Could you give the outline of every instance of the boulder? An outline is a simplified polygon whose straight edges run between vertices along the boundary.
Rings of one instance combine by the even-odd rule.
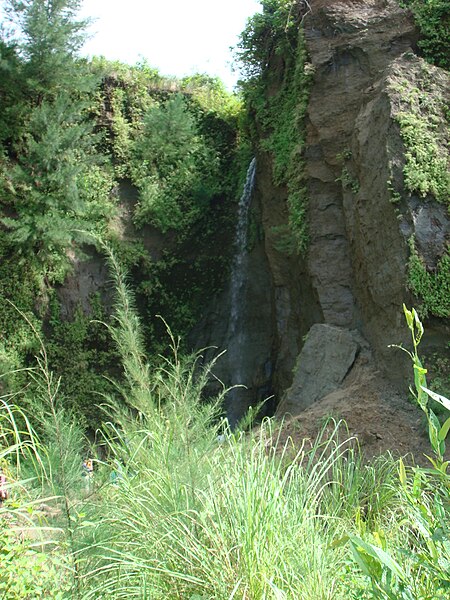
[[[357,334],[343,328],[326,324],[316,324],[311,327],[302,350],[298,357],[294,370],[294,376],[292,385],[287,391],[278,409],[279,414],[288,413],[296,415],[309,406],[339,388],[354,363],[360,347]]]

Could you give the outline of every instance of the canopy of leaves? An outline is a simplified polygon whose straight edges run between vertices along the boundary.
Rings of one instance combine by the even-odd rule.
[[[79,179],[87,168],[87,157],[90,151],[90,127],[79,114],[74,114],[72,103],[66,95],[61,95],[53,102],[45,101],[34,109],[27,132],[20,146],[21,150],[18,161],[11,165],[11,186],[9,192],[9,202],[15,207],[13,216],[3,218],[3,222],[10,231],[10,238],[24,251],[33,251],[44,261],[48,261],[51,253],[56,250],[63,252],[69,245],[74,236],[74,230],[86,227],[82,220],[86,208],[79,193],[78,184]]]
[[[227,242],[241,163],[236,160],[237,126],[242,102],[227,92],[220,80],[199,74],[180,80],[164,78],[144,60],[133,67],[99,58],[89,63],[76,57],[84,40],[86,21],[76,17],[82,0],[4,0],[8,23],[0,32],[0,230],[0,261],[2,280],[0,299],[0,327],[8,335],[7,345],[0,343],[0,371],[28,365],[34,349],[27,334],[27,324],[19,326],[21,317],[8,301],[13,301],[46,339],[52,369],[65,380],[61,385],[66,404],[85,415],[92,424],[95,418],[93,388],[100,391],[103,374],[111,374],[116,360],[91,319],[98,314],[92,293],[76,309],[77,297],[73,297],[60,309],[56,298],[58,286],[79,285],[78,275],[69,281],[69,272],[78,268],[85,253],[93,253],[90,231],[112,241],[128,268],[138,293],[139,309],[146,315],[147,343],[154,351],[159,339],[154,339],[154,313],[164,314],[177,334],[185,334],[197,317],[208,295],[221,288],[227,273]],[[144,236],[150,224],[157,228],[161,245],[156,258]],[[104,288],[96,302],[106,304],[103,320],[108,320],[108,293]],[[131,189],[132,203],[123,191],[123,186]]]
[[[197,217],[214,193],[217,159],[199,135],[193,116],[189,113],[184,99],[182,95],[176,95],[164,104],[151,107],[144,117],[142,130],[134,143],[132,165],[132,176],[141,193],[140,203],[136,211],[136,223],[141,224],[148,220],[164,232],[170,229],[182,230]]]
[[[276,50],[280,51],[285,44],[290,45],[292,40],[291,36],[295,27],[296,0],[261,0],[263,11],[254,15],[248,20],[247,25],[241,35],[237,48],[237,56],[243,76],[248,79],[260,76],[268,65],[269,58]]]

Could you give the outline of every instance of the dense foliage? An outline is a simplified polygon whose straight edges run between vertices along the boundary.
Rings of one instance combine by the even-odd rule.
[[[450,7],[447,0],[401,0],[401,4],[410,8],[421,33],[421,38],[418,43],[420,49],[422,50],[425,57],[431,63],[446,69],[450,69],[450,38],[449,34],[450,26]]]
[[[408,192],[418,194],[422,199],[432,195],[438,202],[450,204],[450,173],[448,167],[448,158],[445,150],[449,142],[447,106],[437,71],[424,62],[419,63],[416,59],[411,61],[411,69],[409,77],[395,77],[391,84],[397,92],[398,104],[395,108],[395,118],[400,127],[400,133],[405,146],[404,186]]]
[[[9,343],[0,349],[2,366],[26,366],[35,346],[14,306],[24,312],[47,339],[51,366],[63,379],[62,389],[69,405],[81,411],[92,425],[99,393],[108,388],[101,375],[114,373],[115,355],[91,320],[108,320],[108,294],[106,281],[96,281],[80,305],[68,307],[64,289],[84,261],[98,261],[95,239],[109,239],[127,267],[138,292],[139,307],[147,323],[146,342],[148,351],[157,354],[164,329],[154,315],[162,314],[183,338],[201,313],[204,302],[221,288],[227,276],[228,258],[223,243],[232,233],[232,219],[238,195],[239,175],[249,157],[247,149],[239,153],[238,123],[241,103],[216,79],[198,74],[181,80],[166,79],[144,61],[133,67],[96,58],[90,63],[76,57],[84,41],[86,22],[77,19],[80,0],[9,0],[3,4],[8,19],[0,41],[2,88],[0,99],[0,216],[2,229],[0,323]]]
[[[443,87],[437,70],[422,60],[409,56],[410,69],[408,74],[393,74],[390,85],[395,93],[394,117],[399,126],[401,136],[405,150],[405,158],[403,173],[405,195],[418,197],[423,201],[435,200],[450,209],[450,172],[448,166],[448,154],[446,150],[449,144],[448,109],[443,91]],[[418,299],[420,314],[424,317],[430,315],[447,318],[450,314],[449,295],[450,267],[450,257],[448,248],[444,248],[443,254],[431,268],[424,262],[413,239],[410,242],[410,253],[408,273],[408,286]]]
[[[448,318],[450,315],[450,253],[448,249],[438,261],[435,268],[432,273],[427,269],[422,258],[418,254],[413,239],[410,243],[409,274],[409,286],[411,290],[420,300],[419,312],[424,318],[431,314],[439,317]]]
[[[417,350],[424,330],[415,311],[404,310],[414,343],[408,352],[414,364],[416,401],[427,416],[432,454],[429,468],[410,467],[388,455],[367,465],[343,426],[329,421],[310,448],[282,442],[276,426],[268,420],[250,434],[232,432],[216,417],[221,397],[206,405],[200,395],[208,377],[208,368],[196,366],[197,359],[180,356],[177,342],[172,336],[172,357],[152,372],[145,361],[140,323],[123,274],[113,253],[107,249],[116,289],[117,300],[112,331],[125,375],[121,389],[127,404],[106,407],[107,419],[93,448],[88,446],[73,415],[65,409],[59,395],[59,384],[50,371],[45,347],[41,345],[37,367],[29,373],[36,386],[34,413],[41,416],[42,432],[38,438],[23,412],[2,400],[0,408],[1,465],[7,474],[9,499],[0,507],[0,590],[11,600],[42,598],[102,599],[136,598],[295,599],[401,598],[406,599],[447,597],[449,589],[449,477],[443,456],[450,418],[442,426],[429,406],[428,394],[450,411],[450,401],[429,391]],[[88,456],[95,457],[93,472],[86,460],[83,481],[81,463]]]
[[[406,349],[414,368],[413,398],[424,416],[430,442],[428,467],[409,466],[389,455],[367,463],[343,424],[328,420],[317,439],[297,447],[281,438],[280,425],[268,420],[250,432],[231,431],[221,414],[224,393],[206,403],[203,391],[212,374],[200,355],[186,356],[180,339],[197,320],[210,296],[221,289],[226,278],[237,188],[251,154],[245,136],[273,158],[273,183],[288,190],[289,217],[278,233],[280,252],[304,252],[307,244],[304,162],[305,118],[311,76],[300,22],[307,3],[290,0],[262,0],[263,11],[249,20],[238,48],[245,78],[241,86],[247,114],[241,124],[241,101],[226,92],[219,80],[202,75],[169,81],[144,61],[132,67],[98,58],[89,63],[77,58],[86,23],[76,19],[81,0],[6,0],[11,28],[2,30],[0,45],[0,330],[0,470],[7,482],[1,480],[0,531],[0,595],[11,600],[58,599],[190,599],[422,599],[447,598],[450,590],[450,483],[444,445],[450,428],[450,401],[429,389],[418,349],[424,331],[417,312],[403,308],[413,344]],[[407,193],[447,203],[448,175],[435,137],[443,131],[445,109],[429,92],[433,78],[425,70],[422,85],[402,84],[404,102],[396,117],[407,152],[404,174]],[[421,315],[449,316],[449,261],[446,253],[429,273],[411,240],[410,289],[422,298]],[[443,33],[448,12],[442,1],[409,1],[423,33],[422,48],[430,61],[447,67]],[[83,263],[97,268],[97,285],[70,290],[86,278]],[[351,188],[355,183],[343,167],[342,184]]]

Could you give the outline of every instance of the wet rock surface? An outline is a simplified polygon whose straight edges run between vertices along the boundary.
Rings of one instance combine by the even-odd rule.
[[[72,257],[72,272],[61,287],[57,289],[57,297],[61,304],[61,318],[64,320],[72,320],[78,307],[81,307],[84,314],[88,315],[92,314],[91,303],[93,295],[100,294],[105,307],[112,307],[113,297],[111,288],[109,284],[110,278],[107,266],[103,257],[96,251],[94,247],[89,246],[84,249],[85,254],[82,258],[76,257]]]

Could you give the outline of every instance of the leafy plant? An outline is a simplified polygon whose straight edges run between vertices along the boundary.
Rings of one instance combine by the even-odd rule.
[[[450,175],[448,171],[446,158],[436,141],[436,135],[430,122],[425,116],[413,113],[406,113],[400,112],[396,118],[399,123],[402,137],[406,146],[405,185],[409,190],[418,192],[421,197],[431,194],[438,200],[442,202],[448,201],[450,190]]]
[[[450,316],[450,254],[448,248],[437,264],[434,272],[430,272],[419,255],[415,247],[414,240],[410,239],[410,256],[408,266],[408,285],[411,290],[422,302],[418,309],[421,316],[425,318],[429,314],[444,318]]]
[[[306,49],[300,22],[299,8],[292,2],[275,0],[270,2],[263,2],[263,13],[254,16],[243,33],[239,47],[238,58],[243,64],[247,79],[241,82],[248,113],[259,124],[254,134],[256,144],[260,144],[262,149],[271,153],[273,160],[273,177],[275,185],[288,185],[288,222],[277,229],[277,247],[288,253],[293,251],[301,253],[306,251],[308,238],[306,221],[307,201],[303,154],[305,139],[304,119],[307,107],[310,83],[314,73],[312,66],[307,63]],[[267,98],[265,91],[274,72],[278,74],[277,56],[283,56],[284,67],[278,78],[276,93]]]
[[[67,566],[64,555],[56,553],[38,551],[30,540],[21,540],[17,532],[10,528],[6,528],[2,523],[0,530],[0,595],[9,600],[34,600],[41,599],[62,600],[68,597],[71,587],[67,580]]]
[[[47,322],[47,333],[46,348],[50,368],[56,377],[60,378],[59,392],[65,408],[76,414],[79,424],[93,430],[99,425],[103,416],[99,406],[103,395],[114,395],[115,388],[109,379],[113,374],[118,380],[122,374],[117,365],[117,355],[108,331],[103,322],[110,322],[99,295],[92,295],[90,299],[90,314],[85,314],[80,305],[76,307],[72,316],[62,319],[61,314],[61,306],[55,297],[51,299],[49,309],[50,315]]]
[[[448,34],[448,30],[450,22],[450,9],[447,0],[402,0],[401,4],[410,8],[421,33],[421,38],[419,42],[419,46],[422,50],[427,60],[433,64],[448,69],[450,68],[450,52]]]
[[[16,251],[26,254],[33,254],[44,263],[51,263],[55,254],[61,258],[65,253],[65,249],[78,237],[75,230],[90,226],[85,220],[86,204],[79,192],[78,182],[86,169],[92,141],[89,137],[90,127],[80,114],[74,114],[74,107],[70,99],[65,95],[61,95],[52,103],[44,102],[34,109],[27,134],[18,163],[12,166],[12,186],[9,196],[15,208],[14,216],[2,218],[3,223],[9,229],[8,238],[17,245]]]
[[[242,33],[237,52],[244,76],[248,79],[260,77],[268,66],[270,58],[275,52],[281,53],[284,48],[291,46],[293,34],[295,37],[295,2],[291,0],[262,0],[263,11],[254,15],[249,19],[246,27]]]
[[[399,477],[401,488],[401,495],[406,506],[407,516],[400,526],[408,536],[409,547],[402,545],[396,548],[389,548],[382,530],[373,532],[371,541],[367,541],[353,535],[346,536],[335,543],[339,544],[349,542],[354,559],[364,574],[370,579],[373,593],[376,598],[411,600],[418,598],[429,598],[446,597],[450,588],[450,546],[448,509],[450,498],[450,476],[447,472],[449,462],[444,460],[445,440],[450,429],[450,415],[442,425],[429,405],[428,396],[450,411],[450,400],[429,390],[426,385],[426,373],[418,354],[418,347],[424,332],[422,324],[415,309],[409,310],[403,305],[406,322],[411,334],[413,350],[402,349],[410,356],[414,371],[414,388],[410,388],[418,405],[427,416],[429,438],[434,457],[429,459],[433,469],[414,467],[412,481],[408,476],[403,460],[399,459]]]
[[[447,203],[450,196],[450,174],[448,170],[446,151],[448,140],[448,129],[446,121],[446,106],[445,95],[433,68],[416,58],[410,63],[410,73],[406,76],[392,77],[391,86],[397,96],[394,116],[400,127],[400,133],[405,146],[404,184],[407,190],[424,198],[431,195],[439,202]]]
[[[75,66],[76,53],[85,43],[88,20],[76,19],[82,4],[82,0],[5,0],[5,11],[17,36],[21,56],[25,59],[24,70],[25,79],[29,81],[29,89],[39,105],[43,98],[52,99],[60,93],[76,88],[79,90],[86,89],[87,77],[80,65]]]
[[[359,190],[359,183],[357,179],[352,175],[347,167],[343,167],[340,177],[336,180],[341,182],[344,189],[351,190],[353,194],[357,194]]]
[[[426,370],[423,366],[418,355],[418,347],[424,332],[423,326],[414,307],[410,312],[404,304],[403,308],[408,327],[411,334],[413,345],[412,353],[404,348],[400,348],[409,355],[413,363],[414,373],[414,390],[410,388],[416,400],[418,405],[424,412],[427,418],[429,430],[429,438],[432,449],[438,461],[433,463],[438,470],[443,469],[444,474],[446,470],[446,465],[443,460],[445,449],[445,440],[450,429],[450,416],[442,426],[433,411],[428,405],[428,395],[436,401],[443,405],[447,410],[450,410],[450,401],[442,396],[431,391],[427,388],[426,375]]]
[[[52,498],[60,501],[61,510],[67,546],[67,558],[72,574],[71,588],[73,597],[78,599],[80,595],[80,574],[78,560],[75,552],[76,534],[78,518],[77,506],[80,500],[74,496],[81,486],[80,476],[82,460],[82,450],[85,443],[84,434],[74,415],[62,406],[60,394],[60,381],[49,368],[48,355],[42,339],[25,314],[20,315],[25,319],[39,342],[40,352],[36,357],[37,367],[28,369],[34,395],[33,404],[35,421],[42,433],[42,437],[46,444],[39,455],[31,455],[33,474],[45,490],[49,490]]]
[[[199,218],[215,191],[214,179],[216,175],[217,159],[199,135],[197,126],[192,115],[188,111],[182,95],[176,95],[164,104],[151,107],[144,117],[142,131],[135,141],[131,171],[133,180],[140,190],[140,200],[135,212],[135,222],[141,226],[147,222],[153,223],[164,233],[171,229],[183,231]]]

